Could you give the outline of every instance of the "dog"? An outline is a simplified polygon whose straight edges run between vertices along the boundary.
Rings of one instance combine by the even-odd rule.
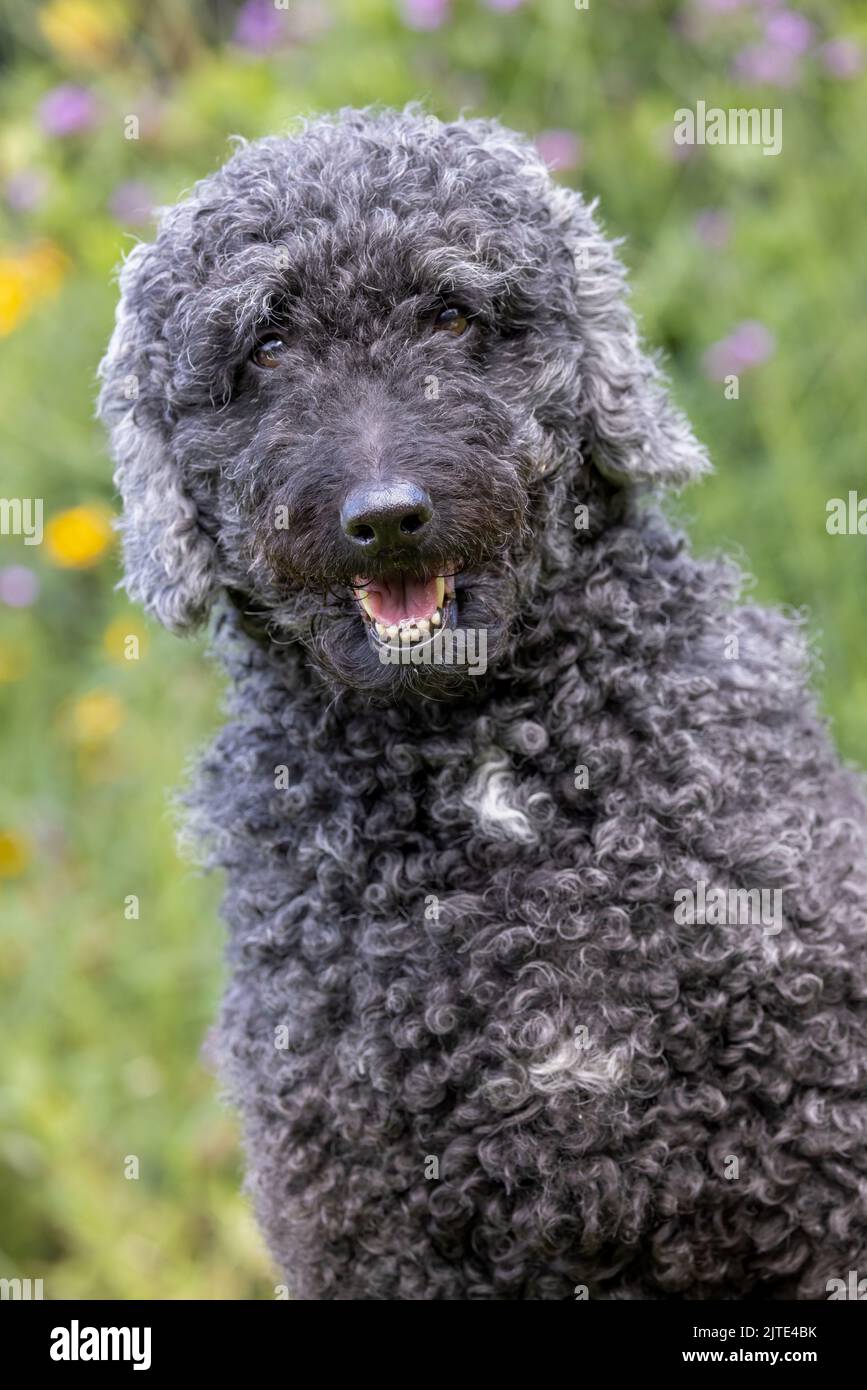
[[[867,1265],[866,797],[862,778],[839,762],[811,693],[812,659],[802,620],[740,601],[742,574],[726,559],[696,558],[664,510],[665,493],[701,477],[710,465],[638,334],[616,249],[579,193],[556,185],[530,143],[493,120],[440,121],[416,109],[343,111],[239,148],[127,256],[115,329],[103,366],[100,409],[116,460],[128,594],[172,631],[188,634],[210,620],[213,647],[229,678],[229,717],[187,793],[189,828],[206,863],[224,870],[230,977],[218,1030],[222,1076],[244,1119],[249,1188],[267,1241],[292,1297],[311,1300],[826,1299],[832,1281]]]

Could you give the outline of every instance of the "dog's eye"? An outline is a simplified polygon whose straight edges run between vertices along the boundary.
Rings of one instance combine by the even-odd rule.
[[[434,331],[443,331],[448,332],[455,336],[461,336],[467,329],[469,325],[468,317],[460,308],[448,307],[439,311],[434,318],[432,326]]]
[[[280,357],[286,346],[281,339],[272,338],[258,344],[251,354],[251,361],[261,368],[274,368],[279,365]]]

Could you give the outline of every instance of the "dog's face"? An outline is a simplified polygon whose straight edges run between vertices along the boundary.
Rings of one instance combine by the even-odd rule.
[[[185,459],[206,454],[217,491],[212,508],[222,552],[239,560],[237,586],[254,607],[306,634],[312,656],[345,683],[376,689],[448,689],[464,683],[468,655],[493,659],[507,632],[515,604],[516,561],[528,519],[530,492],[545,460],[544,437],[528,405],[539,354],[557,333],[557,302],[537,303],[522,283],[532,271],[528,257],[504,237],[497,210],[505,191],[489,159],[470,164],[464,177],[448,177],[436,128],[401,162],[392,148],[335,137],[324,158],[315,144],[308,162],[296,150],[272,171],[281,191],[276,220],[270,193],[246,202],[247,227],[215,264],[199,308],[192,351],[197,379],[174,432]],[[176,355],[189,345],[190,324],[185,322]],[[561,272],[570,270],[564,245]]]
[[[128,586],[171,626],[181,629],[202,617],[220,587],[277,641],[300,640],[318,666],[339,683],[393,697],[410,690],[442,699],[460,693],[514,642],[521,612],[539,579],[538,528],[551,525],[552,479],[568,462],[573,490],[583,451],[625,478],[645,476],[653,430],[667,427],[677,473],[680,421],[644,407],[644,437],[638,437],[632,394],[654,389],[653,370],[637,350],[632,322],[621,303],[619,267],[582,203],[552,185],[529,147],[491,123],[447,125],[420,115],[347,113],[341,120],[317,122],[296,138],[248,146],[165,218],[156,244],[138,249],[126,266],[117,328],[104,369],[103,416],[111,424],[125,509]]]

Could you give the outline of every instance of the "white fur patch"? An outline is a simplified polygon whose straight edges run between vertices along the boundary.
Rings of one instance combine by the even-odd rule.
[[[620,1048],[608,1053],[592,1054],[575,1039],[568,1039],[542,1061],[529,1067],[530,1084],[534,1090],[547,1094],[573,1089],[583,1089],[592,1093],[601,1094],[614,1090],[626,1075],[625,1059]]]
[[[478,771],[463,796],[463,801],[474,813],[482,833],[495,838],[504,838],[528,844],[534,842],[537,836],[526,814],[513,804],[514,784],[507,755],[500,751],[494,751]]]

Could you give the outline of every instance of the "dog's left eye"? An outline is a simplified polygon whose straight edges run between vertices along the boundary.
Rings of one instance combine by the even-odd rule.
[[[434,318],[432,326],[434,331],[443,331],[448,332],[455,336],[459,336],[466,332],[469,325],[469,320],[467,316],[461,309],[454,307],[447,307],[438,312]]]
[[[266,340],[258,344],[251,354],[251,361],[261,368],[274,368],[279,365],[280,357],[286,347],[282,340],[274,338]]]

